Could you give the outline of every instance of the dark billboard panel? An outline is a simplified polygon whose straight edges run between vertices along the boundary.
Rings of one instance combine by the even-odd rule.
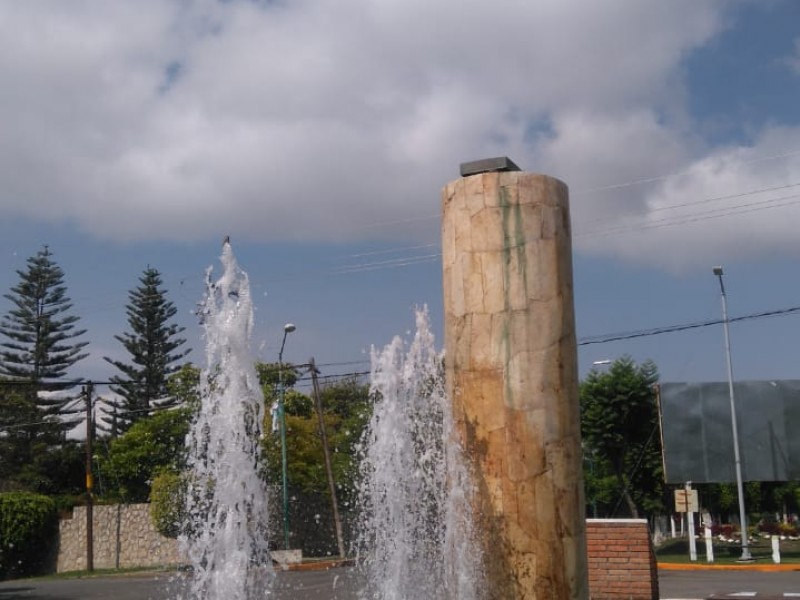
[[[727,382],[704,383],[664,383],[660,385],[660,412],[665,471],[665,478],[668,483],[684,483],[735,482],[735,465],[731,418],[729,387]],[[744,481],[787,481],[800,479],[800,380],[782,380],[778,381],[744,381],[734,383],[738,433]]]

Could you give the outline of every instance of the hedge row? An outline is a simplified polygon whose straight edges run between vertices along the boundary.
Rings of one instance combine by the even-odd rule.
[[[46,496],[24,492],[0,493],[0,579],[4,579],[41,573],[46,567],[57,531],[57,510],[55,502]]]

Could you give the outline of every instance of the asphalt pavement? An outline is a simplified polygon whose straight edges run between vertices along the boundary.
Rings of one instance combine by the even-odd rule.
[[[741,600],[800,599],[800,571],[767,572],[755,570],[704,569],[686,570],[659,569],[659,594],[661,599],[678,599],[737,598]]]
[[[718,570],[673,570],[659,569],[660,598],[667,600],[686,600],[715,598],[721,600],[785,600],[800,599],[800,571],[764,572],[754,570],[742,571]],[[0,582],[0,600],[163,600],[180,597],[178,591],[179,575],[167,573],[142,574],[71,579],[37,579]],[[278,574],[269,600],[356,600],[360,587],[356,571],[351,567],[339,567],[326,570],[282,572]]]
[[[32,579],[0,582],[0,600],[163,600],[183,597],[180,592],[182,575],[174,573],[148,573],[76,578]],[[353,600],[357,598],[358,585],[356,572],[350,566],[326,570],[287,572],[277,573],[269,600]]]

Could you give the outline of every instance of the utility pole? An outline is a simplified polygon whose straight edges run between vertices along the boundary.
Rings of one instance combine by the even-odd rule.
[[[284,332],[278,358],[279,371],[278,372],[278,414],[280,430],[282,469],[283,522],[285,550],[289,550],[289,524],[288,469],[286,435],[285,398],[285,391],[283,377],[283,353],[288,334],[296,330],[296,326],[291,323],[284,324]]]
[[[325,464],[328,481],[338,549],[341,558],[345,558],[346,554],[344,545],[342,527],[337,501],[335,483],[330,454],[326,429],[324,421],[321,397],[318,380],[317,376],[319,372],[315,365],[315,361],[313,357],[309,361],[309,366],[312,379],[315,406],[318,418],[320,432]]]
[[[736,562],[754,562],[749,549],[749,536],[747,526],[747,516],[746,512],[740,451],[737,426],[737,419],[730,343],[729,326],[729,321],[727,309],[726,292],[723,280],[723,266],[714,266],[713,273],[718,279],[720,287],[723,321],[724,340],[730,404],[732,433],[737,491],[740,517],[741,545],[742,550],[740,559]]]
[[[93,385],[90,381],[83,389],[86,407],[86,523],[86,548],[87,554],[86,561],[86,569],[90,572],[94,571],[93,556],[93,482],[92,464],[93,448],[93,439],[94,429],[92,405]]]

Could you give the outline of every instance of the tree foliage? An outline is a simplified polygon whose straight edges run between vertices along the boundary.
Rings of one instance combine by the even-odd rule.
[[[156,530],[166,537],[175,538],[182,532],[186,517],[185,505],[187,486],[186,475],[170,470],[161,470],[152,481],[150,499],[150,515]]]
[[[130,363],[105,357],[103,358],[122,372],[122,376],[116,376],[111,379],[116,385],[111,389],[123,398],[118,415],[119,430],[124,431],[138,420],[147,416],[151,408],[172,404],[167,383],[170,375],[180,368],[175,364],[186,356],[190,350],[179,350],[186,340],[178,337],[185,329],[171,322],[177,311],[173,303],[167,299],[160,274],[156,269],[148,267],[139,279],[140,285],[128,293],[129,301],[126,308],[129,331],[113,337],[124,346],[130,358]]]
[[[57,528],[57,515],[55,501],[45,496],[24,492],[0,493],[0,579],[12,576],[19,576],[38,573],[42,568],[47,555],[46,549],[54,542]]]
[[[661,447],[658,432],[658,410],[654,385],[659,381],[656,365],[649,360],[637,366],[628,356],[617,360],[604,372],[592,370],[580,386],[581,427],[587,466],[587,500],[591,503],[603,505],[603,516],[614,516],[623,502],[630,516],[638,517],[641,511],[648,514],[662,511],[664,490],[662,474]]]
[[[19,283],[3,296],[15,305],[0,323],[0,333],[6,340],[0,344],[0,367],[3,375],[36,383],[46,380],[63,378],[70,367],[88,355],[81,351],[89,342],[75,340],[86,332],[74,329],[80,317],[69,314],[72,305],[63,282],[64,274],[61,268],[55,263],[47,246],[27,261],[27,271],[18,270]]]
[[[13,380],[29,382],[28,399],[39,407],[44,417],[51,417],[58,422],[56,417],[75,413],[67,405],[73,398],[61,396],[41,397],[37,393],[46,389],[63,389],[70,386],[57,385],[58,380],[63,380],[70,368],[89,354],[82,352],[89,342],[79,340],[86,330],[75,329],[80,317],[70,314],[73,306],[67,294],[63,271],[54,260],[50,249],[46,246],[34,256],[28,258],[26,270],[17,270],[19,281],[4,297],[12,303],[12,307],[0,322],[0,336],[4,341],[0,342],[0,374]]]
[[[320,393],[324,420],[330,447],[334,477],[338,487],[346,495],[352,488],[356,470],[356,446],[369,417],[369,388],[354,379],[348,379],[323,387]],[[312,398],[289,387],[284,393],[286,420],[287,460],[288,479],[291,487],[307,492],[327,493],[328,484],[318,419]],[[267,476],[270,481],[279,482],[281,475],[280,442],[277,427],[273,427],[273,412],[267,410],[264,427],[265,435],[263,444],[265,455]],[[276,382],[277,365],[262,365],[257,368],[264,390],[267,403],[277,400],[278,388]],[[284,365],[290,376],[284,375],[284,381],[292,383],[297,379],[297,369],[290,365]]]
[[[150,494],[152,481],[161,470],[172,470],[177,472],[183,469],[185,458],[185,439],[188,432],[191,415],[187,407],[169,410],[162,410],[144,419],[139,420],[125,433],[109,442],[105,455],[100,457],[99,466],[102,490],[107,497],[128,502],[146,502]]]
[[[193,413],[199,410],[201,402],[200,393],[200,384],[201,370],[197,367],[190,363],[185,363],[176,371],[170,375],[167,381],[167,392],[169,397],[173,399],[176,405],[188,408]]]
[[[255,365],[256,372],[264,394],[265,399],[270,400],[277,394],[278,384],[282,381],[284,389],[288,390],[293,388],[296,384],[300,374],[300,368],[289,363],[267,363],[258,361]]]
[[[26,387],[0,380],[0,492],[23,491],[52,494],[73,494],[80,490],[83,480],[83,459],[81,450],[76,442],[62,439],[60,422],[45,418],[41,411],[31,400]]]
[[[37,423],[43,419],[41,412],[34,403],[30,401],[30,397],[20,386],[11,384],[7,381],[0,381],[0,492],[26,489],[24,471],[38,453],[45,451],[49,442],[42,433],[42,426],[29,424]]]
[[[317,414],[311,397],[289,388],[286,392],[286,444],[290,534],[293,543],[310,553],[336,552],[329,487]],[[360,383],[355,379],[347,379],[323,387],[320,394],[338,502],[347,529],[349,507],[354,506],[355,486],[358,459],[357,448],[372,407],[368,386]],[[263,450],[265,477],[275,491],[280,490],[282,474],[280,437],[277,428],[272,427],[274,413],[267,411],[265,416]],[[265,385],[265,398],[268,404],[277,399],[275,387]]]

